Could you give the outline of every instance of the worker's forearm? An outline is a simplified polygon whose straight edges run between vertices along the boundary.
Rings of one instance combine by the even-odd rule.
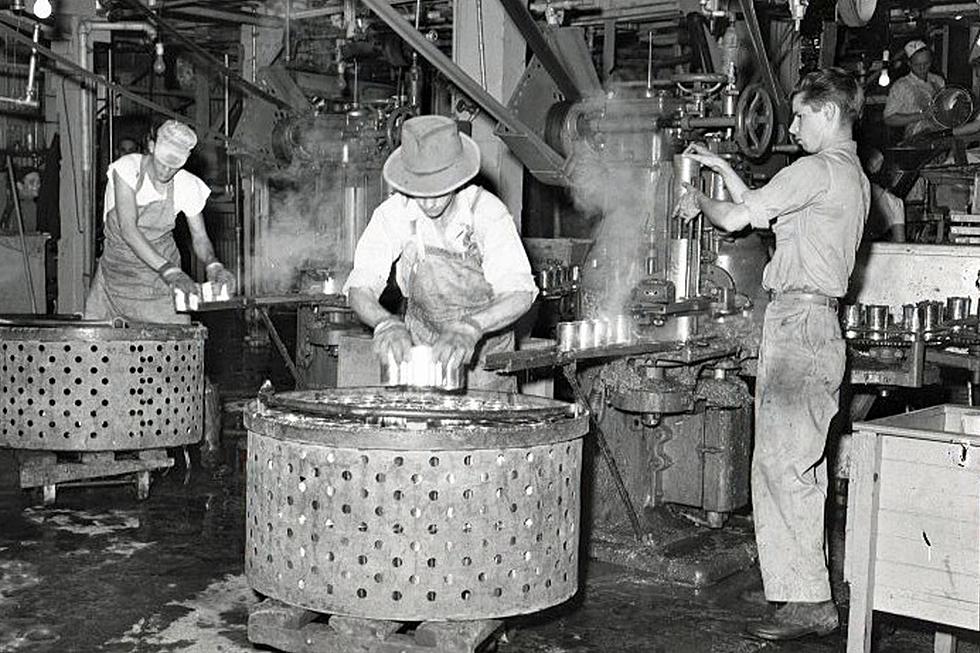
[[[212,243],[208,237],[193,236],[192,241],[192,246],[196,256],[205,266],[217,260]]]
[[[737,204],[741,204],[743,200],[744,194],[750,189],[747,185],[738,175],[734,170],[728,168],[723,175],[723,179],[726,187],[733,200]]]
[[[485,308],[470,315],[469,318],[479,324],[484,333],[495,332],[510,326],[526,313],[533,303],[534,299],[534,293],[526,291],[513,291],[501,293],[495,296],[491,304]]]
[[[972,135],[980,133],[980,119],[976,119],[959,126],[952,129],[952,135],[958,137]]]
[[[750,224],[749,214],[747,209],[742,205],[731,202],[714,200],[702,195],[698,203],[699,207],[703,213],[713,225],[727,232],[737,232]]]
[[[373,329],[376,325],[392,316],[393,315],[382,306],[375,295],[371,290],[364,288],[351,288],[348,292],[348,302],[351,308],[366,325]]]

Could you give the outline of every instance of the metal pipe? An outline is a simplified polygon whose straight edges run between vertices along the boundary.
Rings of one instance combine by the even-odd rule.
[[[125,31],[144,32],[151,41],[155,41],[157,37],[157,30],[148,23],[140,21],[109,22],[85,20],[80,22],[78,33],[78,58],[79,66],[87,72],[91,72],[89,64],[89,36],[94,31],[104,32]],[[89,187],[88,178],[92,168],[91,118],[90,91],[82,84],[82,94],[85,99],[80,104],[81,119],[80,144],[82,155],[83,184],[85,188]]]
[[[287,65],[291,60],[291,49],[290,45],[291,31],[291,0],[286,0],[285,4],[284,31],[284,58]]]
[[[648,33],[648,42],[647,65],[647,75],[646,88],[649,93],[652,89],[652,82],[653,60],[652,52],[653,48],[653,33],[651,29]]]
[[[228,77],[223,77],[223,129],[222,131],[226,138],[230,138],[230,90]],[[231,183],[231,174],[230,157],[226,152],[225,159],[225,183],[226,193],[230,193]],[[230,67],[230,55],[226,52],[223,57],[225,66]]]
[[[13,204],[15,217],[17,221],[19,237],[26,279],[28,284],[28,292],[33,313],[38,314],[37,302],[35,295],[33,278],[30,266],[30,262],[27,248],[24,225],[19,196],[17,192],[16,181],[12,157],[8,154],[5,156],[8,173],[9,187]]]
[[[485,52],[484,22],[483,7],[483,0],[475,0],[476,4],[477,20],[477,28],[480,75],[481,86],[485,89],[487,88],[486,57]]]
[[[111,162],[115,153],[114,146],[115,141],[114,126],[114,98],[115,94],[113,88],[107,87],[107,112],[109,161]],[[110,46],[107,53],[107,77],[109,82],[114,82],[114,50]]]

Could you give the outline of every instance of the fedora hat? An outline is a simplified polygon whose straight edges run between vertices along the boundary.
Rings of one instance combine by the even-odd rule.
[[[444,195],[458,188],[474,177],[480,170],[480,151],[474,140],[459,132],[456,122],[445,116],[427,115],[408,119],[402,125],[401,145],[390,154],[383,167],[383,178],[396,190],[410,196],[421,197],[432,197]]]

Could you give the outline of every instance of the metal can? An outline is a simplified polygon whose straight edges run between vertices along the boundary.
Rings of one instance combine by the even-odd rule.
[[[625,314],[617,314],[610,322],[610,329],[609,342],[612,344],[629,344],[632,340],[632,335],[633,325],[630,316]]]
[[[568,321],[564,322],[559,322],[556,327],[556,336],[559,351],[570,351],[576,348],[578,335],[577,322],[573,321]]]
[[[865,305],[865,325],[869,332],[869,337],[874,340],[884,339],[888,326],[890,314],[888,305]]]
[[[594,330],[592,321],[588,320],[584,320],[576,322],[578,332],[576,349],[589,349],[595,347]]]

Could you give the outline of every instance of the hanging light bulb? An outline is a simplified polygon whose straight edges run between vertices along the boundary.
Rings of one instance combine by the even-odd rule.
[[[159,41],[155,43],[155,49],[156,55],[153,67],[154,72],[158,75],[163,75],[166,71],[166,65],[164,59],[164,44]]]
[[[883,51],[883,67],[878,79],[879,86],[886,87],[890,84],[891,80],[888,72],[890,53],[887,49]]]
[[[43,20],[49,18],[52,13],[52,6],[49,0],[36,0],[33,7],[33,14],[39,19]]]

